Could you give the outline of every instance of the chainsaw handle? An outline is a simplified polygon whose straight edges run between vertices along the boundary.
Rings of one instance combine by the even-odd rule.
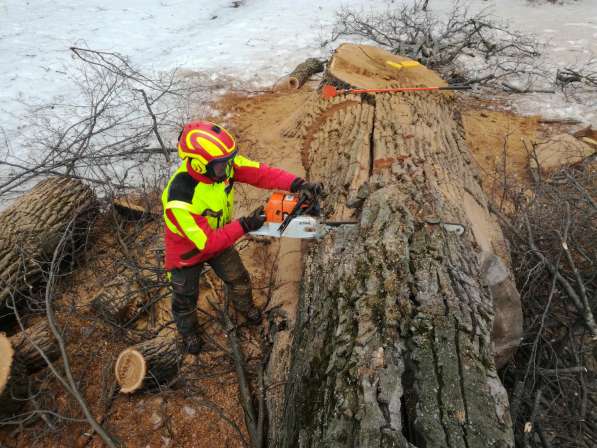
[[[306,195],[302,194],[295,206],[293,208],[291,212],[286,217],[282,223],[279,228],[280,235],[283,235],[282,234],[293,218],[298,215],[301,210],[302,206],[305,202],[307,199]]]

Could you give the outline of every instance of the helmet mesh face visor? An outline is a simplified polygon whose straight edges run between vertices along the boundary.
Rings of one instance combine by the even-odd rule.
[[[213,180],[221,181],[231,177],[232,171],[232,166],[234,159],[234,157],[224,159],[216,160],[209,163],[207,169],[207,173]]]

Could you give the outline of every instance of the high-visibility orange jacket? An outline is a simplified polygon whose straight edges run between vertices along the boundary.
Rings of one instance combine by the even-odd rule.
[[[235,243],[245,233],[238,219],[232,221],[234,196],[233,182],[240,182],[266,189],[279,189],[289,191],[292,183],[298,177],[281,169],[273,168],[237,154],[234,160],[231,177],[223,182],[215,182],[193,170],[190,165],[190,160],[186,159],[169,181],[162,194],[165,225],[165,270],[195,265],[200,262],[211,258]]]

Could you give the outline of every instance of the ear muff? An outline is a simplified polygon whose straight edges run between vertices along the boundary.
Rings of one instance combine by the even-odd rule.
[[[207,170],[207,167],[201,162],[197,159],[193,158],[191,158],[191,166],[193,170],[201,174],[206,174]]]

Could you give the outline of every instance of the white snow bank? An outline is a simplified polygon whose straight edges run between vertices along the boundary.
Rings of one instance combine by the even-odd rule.
[[[330,50],[319,48],[320,36],[327,36],[340,6],[363,7],[371,10],[386,7],[386,0],[246,0],[236,9],[229,0],[88,0],[79,3],[69,0],[5,0],[0,3],[0,129],[14,145],[22,128],[27,124],[23,115],[29,105],[47,104],[53,101],[74,103],[81,100],[75,96],[71,78],[72,60],[69,46],[83,46],[94,49],[115,52],[128,56],[134,66],[149,72],[170,70],[177,67],[211,73],[212,80],[234,78],[246,84],[247,88],[271,84],[307,57],[326,56]],[[473,0],[472,9],[487,8],[517,29],[537,34],[548,46],[547,56],[555,67],[572,63],[592,53],[597,55],[597,0],[582,0],[564,5],[532,5],[523,0]],[[583,104],[567,103],[558,95],[518,95],[515,105],[522,112],[581,118],[597,126],[595,97],[583,99]],[[452,2],[448,0],[430,0],[429,7],[440,12],[448,11]]]

